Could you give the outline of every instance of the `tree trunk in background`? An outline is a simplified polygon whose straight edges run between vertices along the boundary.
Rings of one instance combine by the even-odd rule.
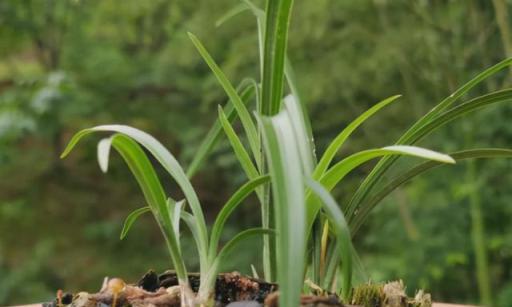
[[[512,42],[510,29],[509,24],[508,8],[505,0],[493,0],[493,3],[497,22],[501,37],[501,39],[506,57],[512,57]],[[510,70],[512,76],[512,66]]]
[[[489,275],[489,269],[487,253],[487,248],[485,240],[485,227],[481,209],[481,200],[477,188],[473,188],[469,193],[468,197],[470,207],[471,225],[471,233],[476,265],[476,274],[479,291],[480,301],[483,306],[493,306],[490,280]],[[475,161],[469,161],[469,162],[466,178],[467,182],[472,183],[478,182],[476,171],[476,165]]]

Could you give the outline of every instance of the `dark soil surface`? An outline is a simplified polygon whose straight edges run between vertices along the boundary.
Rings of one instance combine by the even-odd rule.
[[[174,272],[169,271],[159,274],[149,270],[138,282],[129,285],[119,278],[105,279],[100,291],[96,293],[79,292],[75,294],[65,293],[59,289],[56,299],[52,302],[43,304],[43,307],[163,307],[181,307],[182,297],[186,302],[188,297],[193,302],[194,295],[199,289],[200,278],[199,274],[189,274],[190,288],[178,285],[178,278]],[[301,295],[301,307],[347,307],[351,306],[368,307],[432,307],[430,295],[419,290],[414,298],[408,298],[405,292],[405,287],[401,281],[396,281],[383,284],[368,283],[357,286],[353,291],[351,305],[344,305],[337,296],[326,293],[318,293],[322,295]],[[217,275],[214,295],[215,307],[279,307],[279,294],[277,284],[246,276],[235,272]],[[186,303],[192,307],[194,303]]]

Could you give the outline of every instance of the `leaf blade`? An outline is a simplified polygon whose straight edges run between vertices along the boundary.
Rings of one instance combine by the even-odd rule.
[[[211,231],[210,247],[209,251],[209,255],[212,261],[217,249],[220,239],[221,234],[224,227],[225,223],[229,217],[243,201],[247,197],[260,186],[270,181],[270,177],[268,175],[255,178],[249,181],[240,187],[230,198],[225,204],[217,216]]]
[[[266,18],[264,50],[262,85],[262,108],[261,113],[264,115],[272,115],[277,114],[280,110],[284,81],[284,65],[286,52],[289,22],[293,0],[276,0],[274,1],[267,1],[266,12]]]
[[[219,120],[224,131],[240,164],[245,172],[248,178],[251,179],[256,178],[259,174],[251,159],[230,123],[229,122],[221,107],[219,105],[218,112],[219,116]]]
[[[241,121],[247,136],[251,149],[256,161],[259,161],[260,151],[259,140],[257,131],[253,121],[252,120],[249,112],[229,80],[196,36],[189,32],[188,35],[194,45],[207,64],[210,68],[220,84],[222,86],[235,108]]]
[[[112,137],[112,146],[116,149],[127,164],[134,175],[142,190],[146,200],[154,215],[157,222],[161,229],[167,244],[180,284],[187,283],[188,279],[185,266],[181,252],[179,240],[175,235],[166,202],[163,189],[150,161],[137,143],[128,137],[122,134],[117,134]]]
[[[381,148],[362,151],[354,154],[337,163],[326,172],[319,181],[328,191],[331,191],[347,174],[360,165],[372,159],[383,156],[390,155],[404,155],[427,159],[432,159],[447,163],[454,163],[453,159],[447,155],[442,154],[429,150],[413,146],[395,145]],[[307,200],[307,225],[308,232],[312,226],[320,207],[319,203],[314,201],[314,200],[309,193]],[[349,220],[354,212],[349,211],[348,210],[346,214]]]
[[[97,158],[99,166],[103,173],[105,173],[108,171],[109,161],[110,151],[112,143],[112,139],[111,137],[100,140],[98,143],[97,148]]]
[[[306,178],[305,182],[310,189],[321,199],[328,217],[335,230],[337,239],[340,244],[340,252],[342,263],[343,286],[342,295],[345,301],[349,299],[351,290],[352,270],[352,245],[350,231],[347,222],[343,213],[334,199],[323,185],[309,178]]]
[[[205,219],[196,193],[182,168],[176,159],[160,142],[150,135],[138,129],[124,125],[101,125],[91,128],[82,130],[73,136],[64,151],[61,157],[67,156],[70,152],[83,137],[92,133],[101,131],[106,132],[114,132],[127,137],[133,140],[147,149],[166,170],[176,182],[183,192],[192,210],[200,231],[200,245],[201,247],[200,254],[207,255],[208,242]],[[201,258],[203,270],[206,270],[206,256]]]
[[[388,98],[378,103],[360,115],[354,120],[344,129],[340,132],[330,144],[322,156],[314,172],[313,177],[314,178],[318,179],[325,173],[336,154],[348,138],[359,126],[373,115],[379,111],[386,106],[397,100],[402,95],[396,95]]]
[[[301,286],[302,288],[306,245],[306,233],[304,228],[305,218],[305,202],[304,187],[302,177],[303,172],[294,132],[286,112],[283,111],[272,117],[259,117],[264,143],[264,147],[272,181],[272,187],[274,202],[274,212],[277,235],[276,239],[277,281],[280,286],[280,306],[298,306]]]
[[[415,144],[409,140],[416,130],[428,123],[436,116],[437,116],[444,110],[449,107],[460,98],[486,79],[511,65],[512,65],[512,58],[507,58],[480,73],[438,104],[429,112],[417,121],[398,139],[397,144],[408,145]],[[378,180],[391,166],[396,160],[385,157],[375,166],[370,174],[363,181],[353,196],[349,203],[348,208],[354,210],[365,199],[376,184]]]
[[[376,192],[372,198],[362,203],[357,215],[350,223],[354,235],[358,231],[360,227],[364,222],[370,211],[388,195],[400,186],[415,177],[429,170],[442,165],[443,164],[435,161],[427,161],[412,167],[390,180],[390,182]],[[512,158],[512,150],[495,148],[481,148],[454,152],[449,155],[458,161],[469,159],[496,158],[499,157]]]
[[[134,223],[137,219],[139,217],[143,214],[147,212],[150,212],[151,210],[149,206],[139,208],[131,212],[127,217],[124,222],[122,230],[120,235],[120,239],[123,240],[126,236],[128,232],[133,225]]]
[[[192,178],[195,175],[210,152],[214,149],[220,138],[222,130],[222,128],[218,119],[217,118],[212,126],[199,146],[193,159],[190,163],[187,170],[186,174],[188,178]],[[223,109],[230,123],[233,122],[237,115],[237,113],[230,100],[228,101]],[[254,90],[251,84],[241,91],[240,96],[243,102],[247,104],[250,99],[254,94]]]

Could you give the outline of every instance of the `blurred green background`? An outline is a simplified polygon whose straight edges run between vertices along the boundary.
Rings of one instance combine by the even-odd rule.
[[[0,304],[5,305],[49,300],[57,289],[96,291],[105,276],[120,276],[132,282],[150,268],[165,270],[170,264],[158,229],[149,216],[141,218],[124,241],[118,239],[125,215],[144,204],[136,183],[120,159],[114,157],[109,174],[103,175],[96,164],[94,140],[85,141],[69,158],[60,161],[59,154],[72,134],[82,128],[105,123],[123,123],[146,130],[163,142],[187,166],[204,135],[217,116],[216,107],[227,98],[185,34],[189,30],[199,37],[235,84],[248,75],[258,77],[255,20],[247,11],[217,28],[215,21],[240,2],[236,0],[152,0],[0,0]],[[406,127],[466,81],[490,65],[512,55],[511,17],[512,2],[507,0],[458,1],[426,0],[297,0],[292,18],[289,53],[311,115],[319,152],[350,120],[381,99],[400,93],[404,97],[364,125],[344,149],[343,154],[367,148],[392,144]],[[480,287],[495,306],[512,306],[512,162],[500,159],[459,164],[434,170],[393,193],[376,210],[355,241],[370,278],[377,281],[403,278],[411,295],[418,286],[429,290],[437,301],[480,303],[483,298],[479,290],[475,252],[487,254],[487,270],[481,270]],[[420,145],[444,152],[473,147],[512,147],[512,105],[499,105],[471,115],[438,132]],[[222,203],[245,178],[227,143],[221,143],[193,181],[210,221]],[[249,272],[251,262],[259,268],[260,245],[257,241],[248,243],[225,269]],[[249,201],[231,222],[226,237],[258,221],[256,201]],[[512,70],[497,75],[471,93],[475,95],[510,86]],[[335,192],[341,203],[372,167],[369,163],[352,175],[347,184]],[[195,263],[194,246],[184,246],[192,267]],[[167,179],[167,189],[176,196],[176,187]],[[484,241],[476,245],[474,238],[483,233]]]

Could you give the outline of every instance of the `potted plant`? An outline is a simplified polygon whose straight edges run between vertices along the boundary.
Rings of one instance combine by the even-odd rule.
[[[292,306],[321,303],[334,305],[344,303],[369,306],[386,304],[424,306],[430,305],[429,296],[420,291],[415,298],[406,298],[401,281],[384,284],[354,284],[361,265],[352,244],[352,237],[366,220],[368,215],[383,198],[404,182],[434,167],[466,159],[512,156],[512,150],[483,148],[460,151],[448,155],[413,146],[421,139],[442,126],[470,112],[491,104],[511,101],[512,91],[508,89],[493,92],[459,104],[460,98],[485,79],[511,65],[512,59],[504,60],[481,73],[442,101],[415,123],[391,146],[360,151],[334,162],[337,153],[351,134],[367,119],[400,97],[393,96],[378,103],[355,119],[336,136],[322,155],[317,158],[308,113],[297,86],[292,67],[286,56],[287,35],[293,0],[268,1],[264,11],[248,0],[237,9],[237,13],[248,12],[254,15],[258,29],[261,75],[259,79],[247,78],[235,88],[196,36],[189,34],[191,40],[230,99],[225,106],[219,106],[218,120],[209,132],[188,169],[184,170],[171,152],[150,135],[136,128],[122,125],[102,125],[80,131],[71,140],[61,157],[66,157],[83,137],[96,132],[107,132],[112,134],[98,143],[98,160],[102,171],[107,171],[110,152],[113,147],[128,165],[143,192],[147,206],[134,211],[127,217],[121,235],[122,239],[138,217],[145,213],[152,213],[163,234],[174,271],[162,274],[150,273],[144,276],[135,287],[119,279],[106,280],[100,292],[96,294],[81,293],[71,298],[60,292],[54,304],[79,306],[100,303],[115,305],[156,305],[207,306],[242,299],[265,301],[267,305]],[[190,181],[208,154],[223,135],[227,137],[248,179],[225,203],[209,231],[199,199]],[[230,274],[219,274],[220,267],[237,244],[252,236],[263,236],[263,276],[259,279]],[[220,235],[230,215],[253,192],[260,202],[261,227],[242,231],[221,247]],[[355,192],[347,205],[340,206],[329,192],[350,172],[362,164],[376,158],[381,159]],[[200,261],[199,275],[190,274],[185,264],[180,240],[181,226],[186,226],[193,235]],[[401,156],[418,157],[427,161],[401,172],[382,187],[377,185]],[[183,193],[184,199],[175,199],[167,195],[148,155],[164,168]],[[239,119],[245,136],[237,134],[231,123]],[[228,288],[237,294],[228,298]]]

